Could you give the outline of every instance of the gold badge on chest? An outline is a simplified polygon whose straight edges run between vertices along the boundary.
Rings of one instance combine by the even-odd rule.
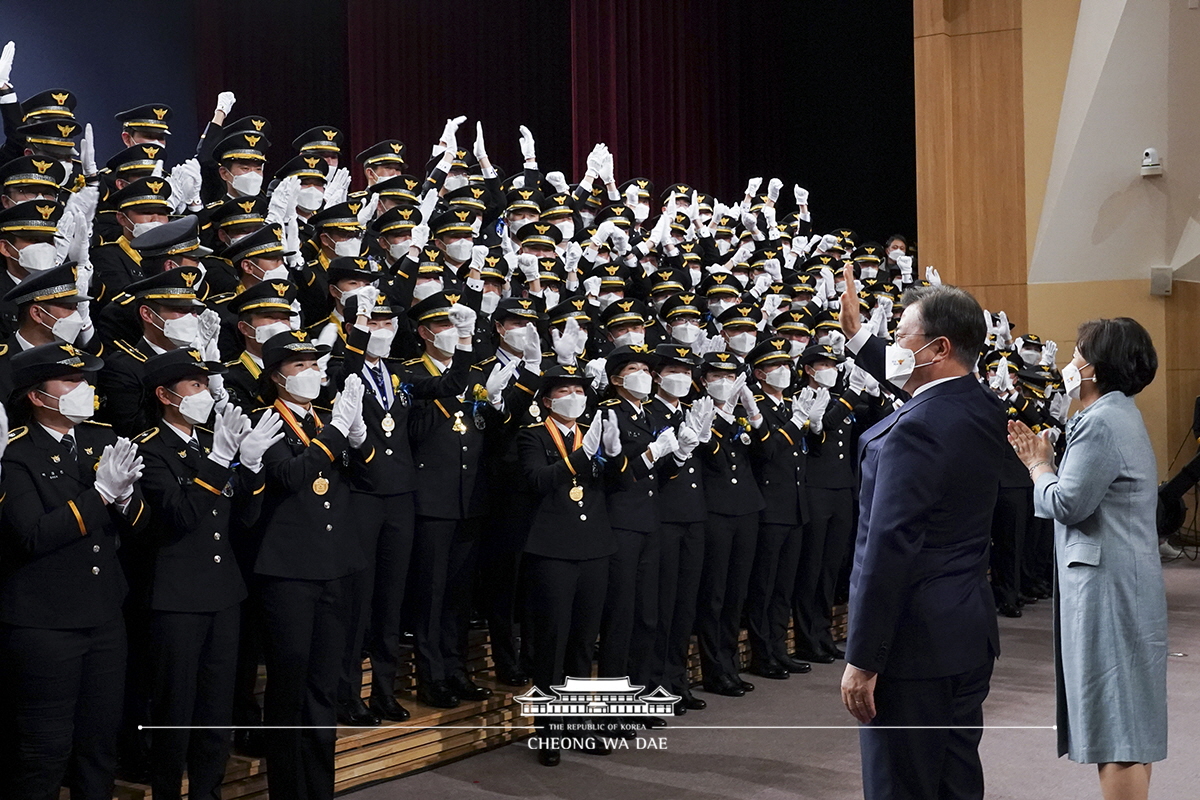
[[[454,413],[454,421],[452,426],[452,430],[461,435],[465,435],[467,428],[463,421],[463,413],[461,410]]]
[[[312,488],[315,494],[319,496],[323,496],[328,492],[330,484],[328,479],[327,479],[322,475],[320,475],[313,481]]]
[[[382,430],[389,434],[395,430],[396,423],[390,412],[385,414],[381,421],[381,426]]]

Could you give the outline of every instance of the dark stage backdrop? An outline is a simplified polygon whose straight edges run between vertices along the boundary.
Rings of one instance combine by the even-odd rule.
[[[408,143],[410,171],[421,174],[446,117],[465,113],[469,120],[459,132],[459,145],[470,150],[477,118],[483,121],[489,152],[497,166],[510,171],[519,166],[518,125],[527,124],[535,135],[542,170],[561,169],[571,181],[583,174],[585,154],[600,140],[615,153],[618,181],[637,175],[652,179],[657,189],[681,180],[730,202],[739,199],[748,176],[780,177],[786,185],[780,204],[785,213],[794,207],[791,186],[798,181],[811,191],[815,227],[823,231],[846,225],[871,238],[916,231],[912,4],[856,0],[765,0],[731,3],[714,0],[463,0],[450,4],[428,0],[205,0],[194,4],[197,123],[209,120],[217,92],[228,88],[239,97],[233,116],[259,112],[273,121],[273,166],[292,156],[291,138],[315,124],[333,124],[347,132],[349,157],[384,137]]]

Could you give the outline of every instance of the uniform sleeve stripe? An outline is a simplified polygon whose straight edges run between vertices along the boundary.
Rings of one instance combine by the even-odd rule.
[[[334,454],[330,451],[328,447],[323,444],[320,440],[316,439],[312,440],[312,444],[316,445],[326,453],[330,460],[332,462],[336,460]]]
[[[69,500],[67,504],[75,517],[80,530],[81,535],[87,535],[87,531],[86,526],[78,509],[78,508],[73,500]]]
[[[194,483],[216,495],[220,495],[221,491],[217,489],[205,482],[198,478],[194,478]]]

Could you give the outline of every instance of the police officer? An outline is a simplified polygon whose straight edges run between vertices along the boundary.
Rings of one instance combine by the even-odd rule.
[[[224,382],[231,401],[248,413],[264,405],[261,397],[259,381],[263,365],[262,353],[265,343],[274,335],[299,328],[295,286],[286,280],[271,279],[254,285],[218,305],[227,315],[224,333],[228,331],[228,321],[233,321],[239,347],[231,348],[227,352],[239,352],[238,357],[227,363]]]
[[[91,422],[94,392],[87,380],[103,366],[101,360],[61,342],[32,348],[13,357],[14,392],[8,405],[18,426],[9,435],[2,463],[6,495],[0,527],[4,548],[0,564],[0,660],[7,706],[12,709],[18,748],[11,771],[0,779],[13,797],[54,798],[65,782],[75,797],[98,800],[112,796],[125,673],[126,641],[121,607],[127,586],[116,554],[120,538],[144,531],[150,517],[136,485],[143,463],[131,441],[118,437],[109,426]]]
[[[30,274],[47,270],[55,266],[58,261],[54,241],[64,208],[54,200],[29,200],[0,210],[0,255],[5,261],[5,270],[0,275],[0,292],[6,294]],[[16,305],[10,301],[0,302],[0,337],[7,338],[18,326]]]

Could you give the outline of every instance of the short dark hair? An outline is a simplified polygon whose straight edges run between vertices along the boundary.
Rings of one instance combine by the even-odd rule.
[[[969,368],[973,366],[984,349],[987,332],[981,307],[972,295],[964,290],[953,286],[942,285],[938,286],[915,286],[905,291],[902,302],[905,308],[919,306],[925,337],[932,340],[944,336],[950,342],[954,357],[960,364]]]
[[[1097,387],[1102,394],[1118,390],[1128,396],[1134,396],[1152,382],[1157,372],[1158,362],[1156,351],[1149,333],[1133,318],[1122,318],[1090,320],[1079,325],[1077,336],[1077,348],[1086,361],[1094,368]]]

